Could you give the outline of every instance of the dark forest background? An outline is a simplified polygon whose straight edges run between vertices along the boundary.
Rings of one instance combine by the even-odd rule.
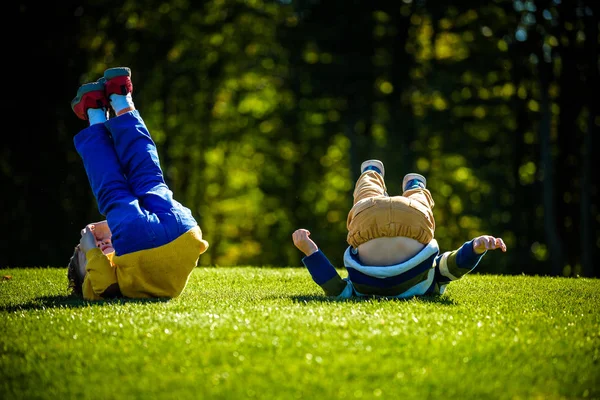
[[[600,122],[598,49],[600,4],[597,0],[475,1],[228,0],[159,2],[150,0],[90,1],[18,2],[16,14],[7,16],[17,24],[5,37],[4,100],[8,104],[0,153],[0,223],[0,267],[65,267],[84,224],[100,219],[81,163],[71,139],[85,124],[72,113],[70,102],[80,84],[97,79],[107,67],[131,67],[135,102],[156,140],[167,180],[178,199],[191,208],[211,246],[200,259],[199,266],[300,266],[300,254],[290,240],[295,228],[306,227],[331,260],[340,267],[346,236],[346,217],[361,161],[375,157],[384,161],[389,194],[400,194],[403,175],[414,170],[425,175],[435,200],[436,236],[442,250],[450,250],[483,233],[504,237],[510,251],[491,255],[477,272],[484,273],[599,277],[600,221],[597,156]]]

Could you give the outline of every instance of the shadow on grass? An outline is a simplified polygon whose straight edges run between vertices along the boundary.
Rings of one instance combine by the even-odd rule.
[[[88,301],[82,299],[74,296],[47,296],[33,299],[27,303],[5,306],[0,306],[0,311],[12,312],[16,311],[39,310],[54,308],[76,308],[94,306],[112,305],[132,303],[162,303],[170,301],[172,299],[164,298],[134,299],[124,298],[120,298],[108,300]]]
[[[433,303],[445,306],[453,306],[458,304],[452,299],[447,297],[435,296],[417,296],[404,299],[398,298],[390,298],[374,296],[354,297],[347,299],[338,299],[330,297],[315,295],[298,295],[296,296],[288,296],[291,300],[297,303],[312,303],[316,302],[323,303],[349,302],[358,303],[368,301],[388,302],[392,301],[403,302],[414,302]]]

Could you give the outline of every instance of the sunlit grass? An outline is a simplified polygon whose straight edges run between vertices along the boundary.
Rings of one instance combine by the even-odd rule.
[[[0,282],[0,398],[5,399],[376,399],[535,399],[600,398],[600,280],[517,276],[468,275],[448,286],[446,294],[440,297],[394,300],[331,301],[324,297],[304,269],[238,268],[196,268],[183,295],[171,301],[119,301],[88,303],[67,298],[65,269],[26,269],[0,270],[0,276],[11,276]]]

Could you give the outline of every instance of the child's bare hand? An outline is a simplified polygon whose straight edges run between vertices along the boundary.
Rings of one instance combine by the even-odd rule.
[[[506,245],[501,238],[496,238],[492,236],[488,235],[482,235],[473,239],[473,249],[476,254],[481,254],[488,250],[494,250],[500,248],[503,252],[507,251]]]
[[[310,232],[305,229],[298,229],[293,233],[292,237],[294,245],[302,252],[307,256],[309,256],[317,251],[318,251],[318,247],[314,241],[309,238]]]
[[[102,241],[107,239],[111,239],[112,235],[112,233],[108,225],[106,220],[102,220],[104,221],[95,222],[89,225],[93,225],[93,231],[95,236],[98,241]]]

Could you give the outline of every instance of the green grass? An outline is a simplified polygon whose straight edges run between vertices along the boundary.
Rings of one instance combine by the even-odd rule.
[[[324,297],[305,269],[241,268],[196,268],[183,295],[170,301],[117,301],[89,303],[67,298],[65,269],[0,269],[0,274],[13,276],[0,282],[0,399],[433,399],[600,399],[600,280],[518,276],[469,275],[449,285],[444,296],[399,300],[366,300],[332,301]]]

